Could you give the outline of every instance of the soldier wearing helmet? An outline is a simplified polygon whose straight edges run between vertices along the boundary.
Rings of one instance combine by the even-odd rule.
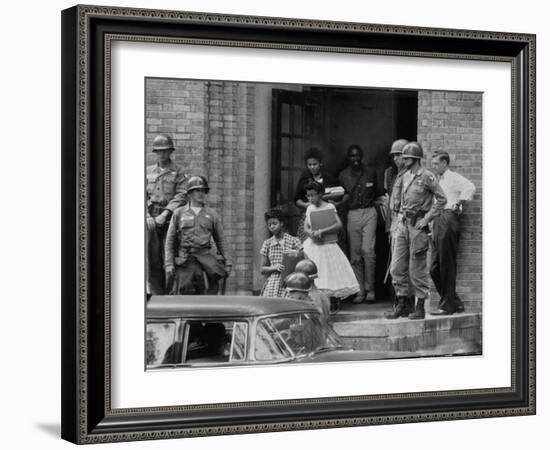
[[[386,213],[386,221],[385,228],[386,232],[391,234],[392,216],[392,211],[390,203],[394,185],[398,177],[402,175],[405,171],[402,156],[403,147],[409,142],[404,139],[398,139],[392,143],[389,154],[393,161],[393,164],[384,171],[384,185]]]
[[[393,319],[407,316],[411,319],[423,319],[425,315],[424,303],[429,293],[429,275],[427,263],[427,253],[429,244],[428,225],[433,218],[440,213],[446,202],[446,197],[434,174],[421,166],[423,151],[421,145],[417,142],[410,142],[404,146],[402,155],[406,171],[395,183],[393,195],[395,201],[392,206],[397,215],[397,226],[395,232],[391,266],[390,270],[393,284],[397,297],[398,303],[393,313],[386,315],[387,318]],[[418,298],[415,310],[411,315],[407,306],[407,297],[413,294]],[[409,281],[414,291],[409,293]]]
[[[295,272],[302,273],[310,279],[311,285],[309,292],[309,296],[321,314],[322,320],[327,323],[330,315],[331,307],[331,303],[329,297],[315,285],[315,279],[318,277],[316,264],[311,259],[304,259],[296,263]]]
[[[395,232],[397,225],[396,214],[393,209],[393,204],[395,200],[392,195],[394,186],[406,171],[402,157],[403,149],[408,142],[406,139],[397,139],[391,145],[389,154],[392,159],[394,164],[386,169],[384,173],[384,188],[386,195],[386,217],[385,230],[388,235],[389,249],[390,254],[388,264],[391,264],[391,257],[394,240],[392,238]],[[397,299],[390,279],[390,296],[392,299],[392,309],[387,313],[393,313],[397,304]],[[410,295],[407,301],[408,308],[411,313],[414,308],[414,295]]]
[[[185,204],[186,200],[185,182],[187,177],[182,168],[170,158],[175,148],[171,137],[166,134],[158,134],[153,141],[152,150],[157,159],[157,163],[147,167],[146,172],[147,182],[146,186],[147,208],[147,235],[148,289],[150,294],[165,294],[166,290],[163,266],[164,256],[164,243],[169,220],[175,209]]]
[[[209,191],[208,181],[203,176],[193,176],[188,179],[187,186],[188,204],[177,209],[172,216],[166,237],[165,254],[165,263],[166,279],[172,281],[169,293],[174,295],[179,294],[202,294],[206,293],[215,294],[218,290],[218,280],[226,278],[231,266],[227,257],[226,248],[221,221],[217,213],[206,205],[206,196]],[[219,260],[212,252],[212,239],[215,243],[219,256]]]

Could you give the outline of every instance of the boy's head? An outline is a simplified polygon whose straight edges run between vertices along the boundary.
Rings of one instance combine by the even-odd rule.
[[[272,235],[278,235],[283,229],[285,225],[286,221],[286,215],[281,209],[273,208],[269,210],[264,214],[265,219],[268,229]]]

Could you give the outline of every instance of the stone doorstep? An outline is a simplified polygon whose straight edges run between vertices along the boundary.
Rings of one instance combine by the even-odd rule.
[[[374,315],[363,316],[358,320],[351,315],[341,316],[332,323],[333,328],[336,333],[343,337],[350,338],[355,337],[359,338],[380,337],[394,338],[419,335],[438,332],[450,332],[454,330],[463,330],[471,328],[481,331],[481,313],[461,313],[448,316],[431,316],[427,312],[425,320],[409,320],[408,318],[390,319]]]
[[[470,355],[481,354],[481,344],[482,328],[481,313],[468,311],[447,316],[431,316],[428,312],[424,320],[409,320],[408,318],[386,319],[383,314],[390,309],[390,303],[383,302],[369,305],[365,304],[354,305],[350,304],[343,304],[341,310],[331,316],[332,326],[336,333],[351,347],[358,350],[366,350],[380,352],[387,355],[396,354],[402,356],[388,356],[388,358],[457,355]]]

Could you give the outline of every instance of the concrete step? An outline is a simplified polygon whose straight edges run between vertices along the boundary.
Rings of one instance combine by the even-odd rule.
[[[337,313],[331,316],[334,330],[340,335],[344,342],[356,349],[375,351],[400,352],[406,352],[411,356],[457,355],[474,354],[481,354],[481,343],[482,331],[481,312],[468,312],[456,314],[449,316],[432,316],[427,313],[425,320],[410,320],[406,318],[402,318],[391,320],[385,318],[383,313],[390,308],[390,303],[370,305],[353,305],[344,307]]]

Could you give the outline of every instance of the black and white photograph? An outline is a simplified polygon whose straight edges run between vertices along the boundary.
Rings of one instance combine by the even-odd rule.
[[[494,443],[516,449],[537,438],[537,414],[536,295],[536,97],[537,37],[543,26],[520,8],[497,17],[483,4],[462,5],[450,14],[437,3],[353,6],[294,3],[299,10],[280,13],[280,3],[257,5],[247,12],[226,4],[209,7],[186,0],[178,5],[67,5],[61,13],[61,169],[61,313],[53,323],[41,308],[37,320],[60,334],[61,438],[79,444],[190,438],[200,446],[231,441],[240,448],[243,440],[267,448],[334,447],[346,442],[413,448],[447,445],[456,449]],[[42,383],[27,383],[33,398],[48,396]],[[27,111],[18,110],[29,135],[38,138]],[[36,369],[13,374],[49,372],[39,351]],[[12,265],[23,275],[33,266],[15,258]],[[21,221],[21,227],[47,223],[32,209],[35,222]],[[39,271],[16,288],[39,282],[43,272]],[[10,314],[20,334],[22,316]],[[24,255],[33,262],[36,254],[32,249]],[[7,83],[9,95],[20,92]],[[516,423],[525,433],[512,432]]]
[[[144,82],[144,139],[145,307],[145,370],[161,370],[209,367],[433,357],[469,357],[483,355],[482,226],[483,92],[254,82],[243,81],[145,77]]]

